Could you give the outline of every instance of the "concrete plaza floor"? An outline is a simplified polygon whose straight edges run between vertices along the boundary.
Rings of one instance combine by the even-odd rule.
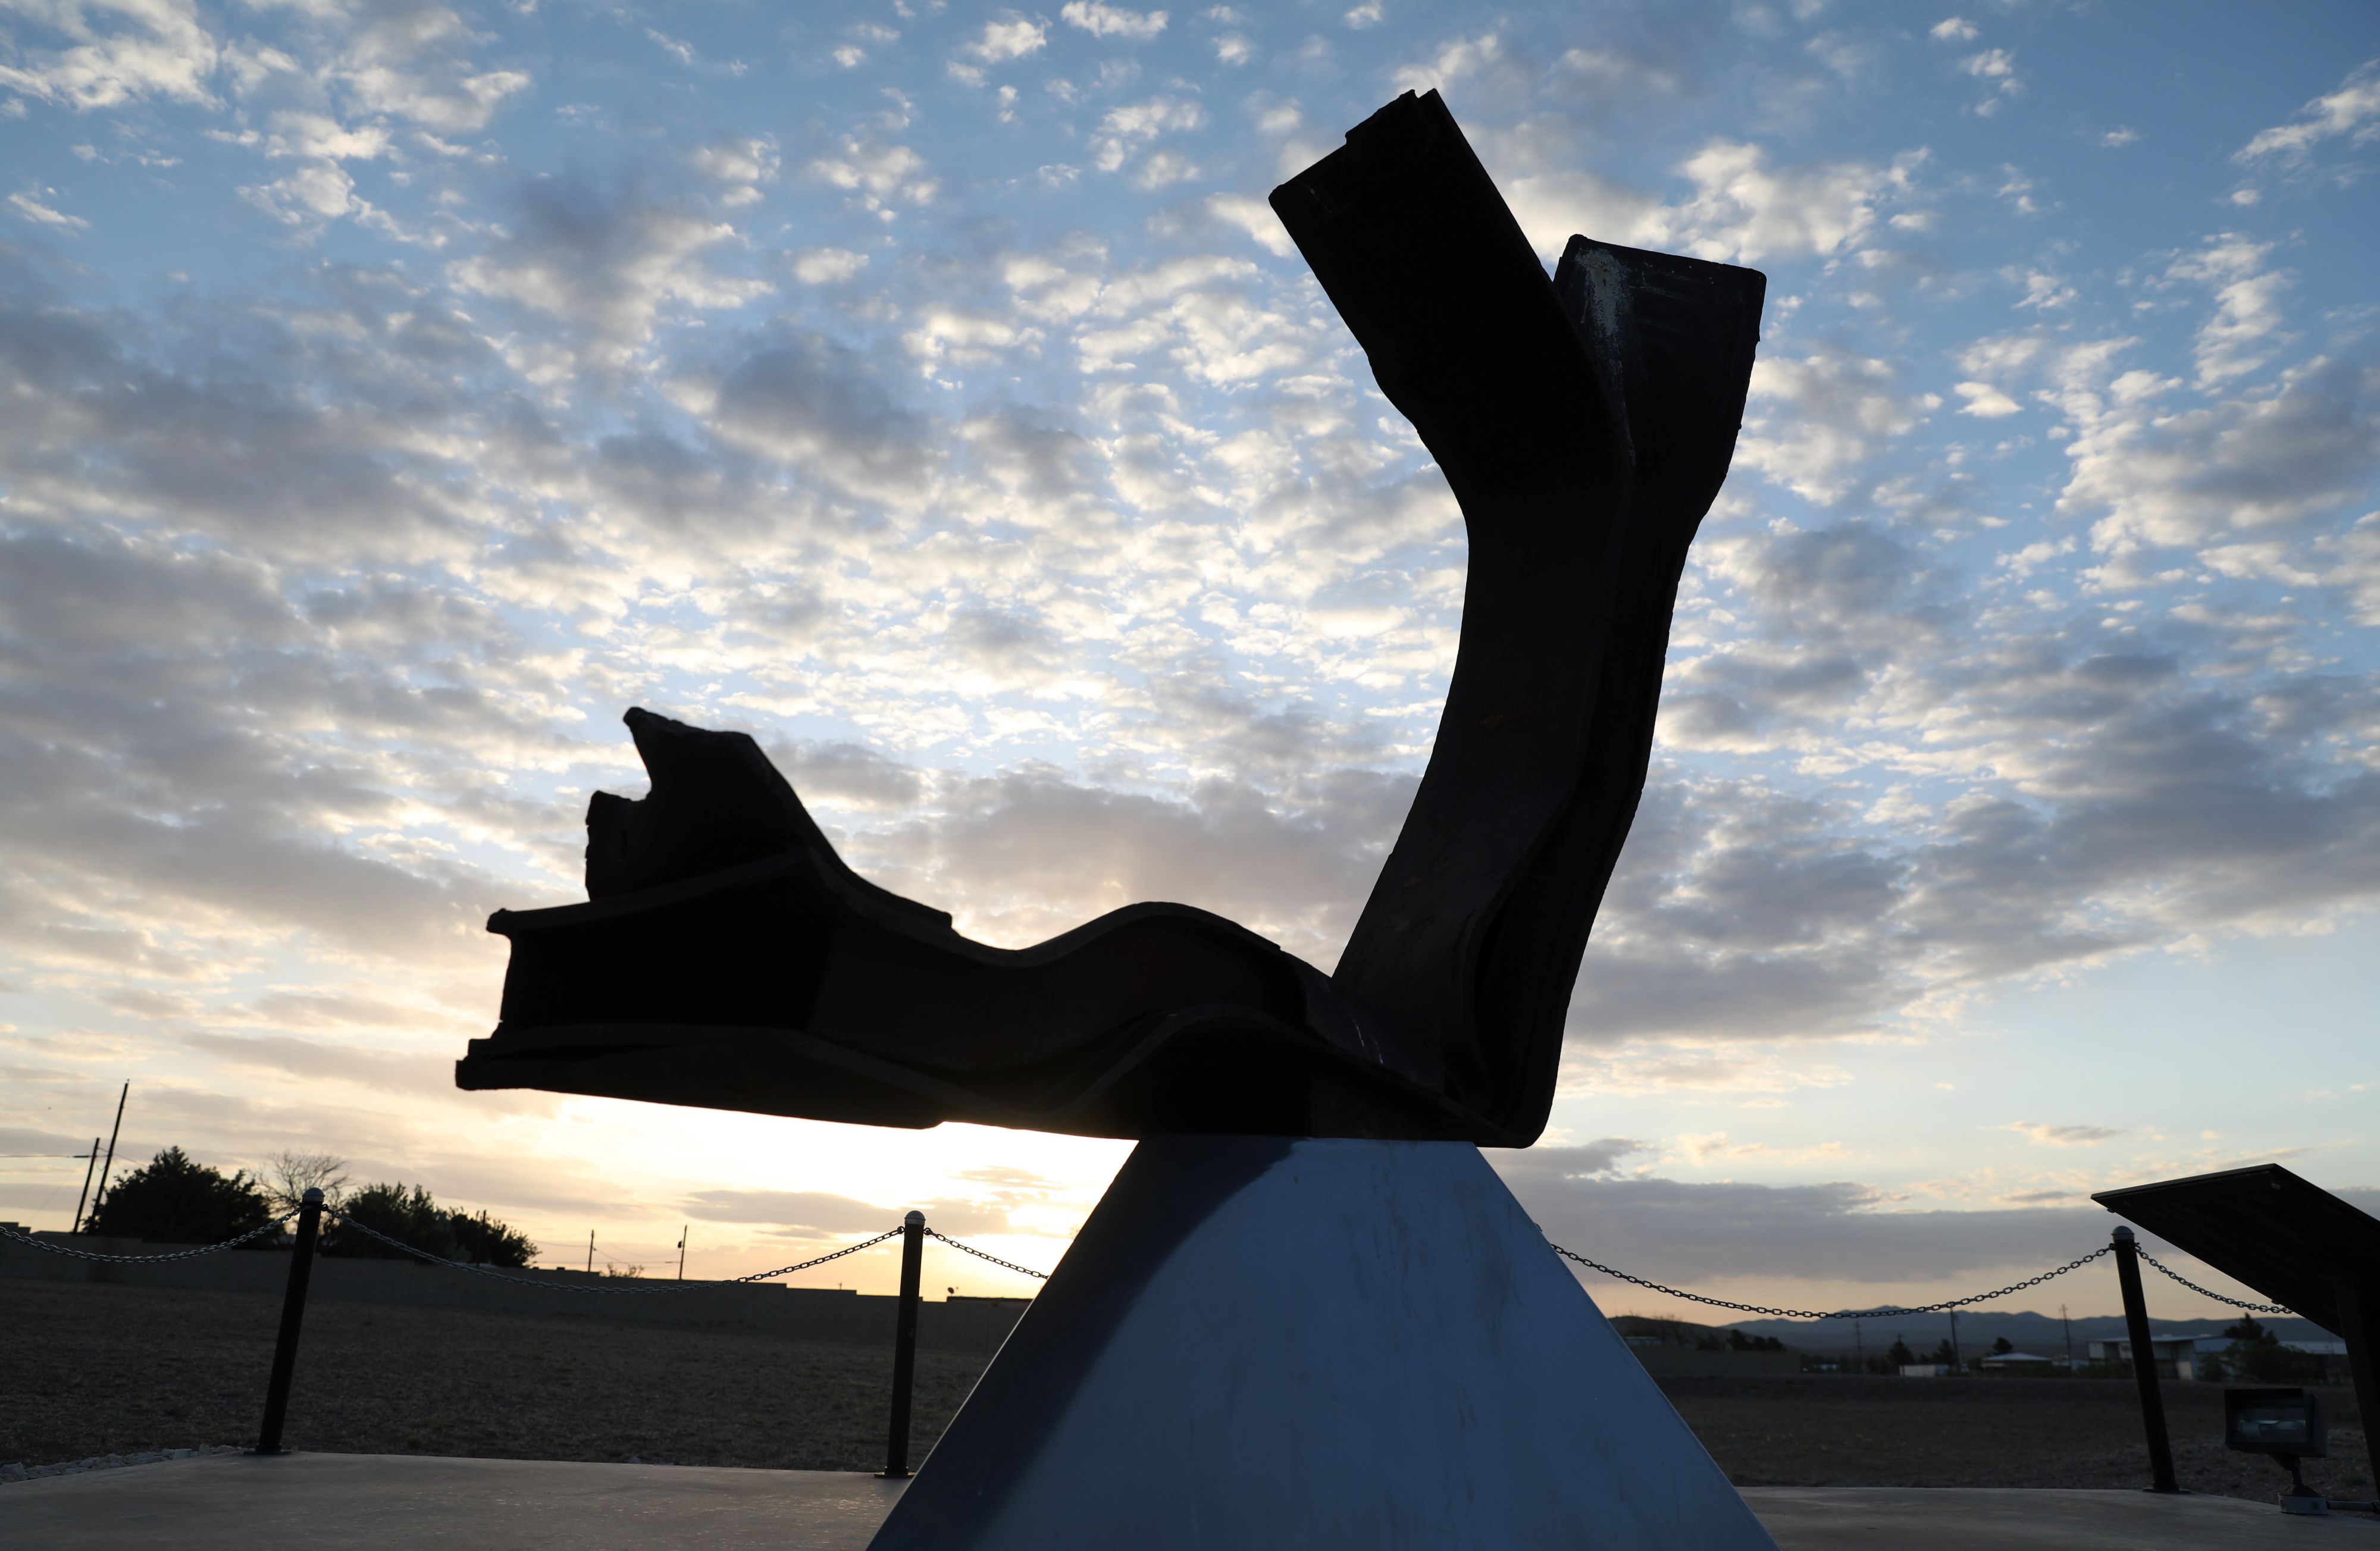
[[[270,1459],[221,1455],[0,1484],[0,1546],[9,1551],[651,1551],[659,1545],[696,1551],[860,1551],[890,1509],[901,1486],[860,1473],[302,1453]],[[2036,1547],[2072,1551],[2247,1551],[2311,1545],[2380,1547],[2380,1521],[2359,1515],[2293,1519],[2270,1507],[2227,1498],[2094,1491],[1751,1488],[1745,1497],[1785,1551],[2003,1551]]]

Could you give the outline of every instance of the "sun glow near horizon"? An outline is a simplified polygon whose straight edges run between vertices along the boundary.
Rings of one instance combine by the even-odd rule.
[[[1681,592],[1652,777],[1584,965],[1548,1140],[1495,1160],[1548,1233],[1657,1278],[1795,1305],[1920,1300],[2067,1260],[2105,1235],[2093,1188],[2271,1158],[2350,1194],[2380,1183],[2369,1038],[2380,813],[2370,769],[2380,600],[2380,368],[2370,284],[2380,29],[2368,6],[2309,5],[2280,29],[2216,6],[2128,14],[1650,6],[1134,12],[1131,26],[877,6],[830,17],[422,8],[417,21],[199,6],[23,21],[0,46],[0,133],[18,175],[0,212],[0,635],[1,1150],[0,1214],[66,1227],[89,1138],[132,1079],[118,1170],[171,1144],[228,1169],[302,1147],[526,1227],[555,1265],[586,1239],[626,1264],[735,1276],[844,1243],[910,1208],[1021,1265],[1050,1265],[1126,1155],[1125,1144],[950,1126],[915,1133],[451,1086],[451,1062],[492,1023],[505,957],[485,915],[577,899],[587,794],[643,788],[619,715],[630,703],[757,736],[856,868],[995,943],[1026,943],[1141,898],[1213,908],[1325,967],[1335,960],[1427,757],[1460,626],[1465,544],[1454,503],[1262,201],[1397,91],[1440,88],[1532,239],[1549,254],[1571,230],[1761,267],[1771,300],[1744,433]],[[1013,1292],[1027,1281],[976,1261],[932,1284]],[[816,1275],[889,1286],[889,1255],[866,1254]]]

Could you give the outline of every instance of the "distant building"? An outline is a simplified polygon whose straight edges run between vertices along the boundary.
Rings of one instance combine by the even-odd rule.
[[[2151,1346],[2157,1374],[2162,1377],[2191,1381],[2207,1377],[2205,1358],[2221,1358],[2234,1343],[2231,1336],[2153,1337]],[[2281,1341],[2282,1348],[2323,1358],[2326,1382],[2347,1383],[2346,1343],[2333,1339]],[[2089,1341],[2090,1361],[2095,1363],[2130,1363],[2132,1350],[2129,1339]]]
[[[2188,1381],[2199,1377],[2196,1361],[2199,1337],[2153,1337],[2150,1345],[2155,1370],[2159,1377]],[[2128,1364],[2132,1361],[2132,1345],[2129,1339],[2088,1341],[2089,1358],[2094,1363]]]
[[[2283,1349],[2320,1358],[2324,1366],[2324,1382],[2343,1385],[2352,1382],[2348,1362],[2346,1343],[2342,1340],[2315,1339],[2298,1340],[2282,1340],[2278,1343]],[[2209,1336],[2195,1338],[2195,1351],[2203,1356],[2221,1357],[2234,1342],[2230,1336]]]
[[[2046,1371],[2059,1364],[2058,1361],[2046,1356],[2020,1351],[1988,1354],[1979,1359],[1975,1365],[1984,1371],[2023,1372]]]
[[[1899,1367],[1899,1375],[1909,1377],[1942,1377],[1949,1373],[1949,1364],[1930,1363],[1902,1363]]]

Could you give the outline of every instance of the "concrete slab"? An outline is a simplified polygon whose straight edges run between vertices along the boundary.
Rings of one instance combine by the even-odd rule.
[[[273,1460],[219,1456],[0,1485],[0,1546],[9,1551],[858,1551],[867,1545],[903,1486],[856,1473],[298,1453]],[[1749,1488],[1743,1496],[1784,1551],[2257,1551],[2272,1548],[2380,1546],[2380,1522],[2365,1516],[2289,1519],[2272,1507],[2224,1498],[2092,1491]]]
[[[0,1546],[9,1551],[654,1551],[658,1546],[734,1551],[863,1551],[904,1485],[862,1473],[422,1457],[295,1453],[273,1458],[224,1455],[0,1484]]]
[[[2035,1547],[2058,1551],[2265,1551],[2266,1547],[2380,1546],[2380,1521],[2360,1514],[2316,1518],[2284,1515],[2277,1506],[2208,1496],[2161,1496],[2145,1491],[1772,1487],[1743,1489],[1743,1496],[1784,1551],[2012,1551]]]

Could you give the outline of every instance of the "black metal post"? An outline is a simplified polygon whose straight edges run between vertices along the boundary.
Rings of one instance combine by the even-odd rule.
[[[310,1187],[303,1195],[264,1412],[256,1454],[272,1455],[282,1453],[281,1440],[323,1200],[321,1189]]]
[[[2133,1372],[2140,1395],[2153,1477],[2153,1492],[2176,1495],[2180,1491],[2176,1479],[2137,1256],[2137,1246],[2131,1228],[2120,1224],[2113,1230],[2112,1239],[2131,1352]]]
[[[909,1477],[908,1454],[925,1219],[922,1213],[912,1209],[904,1218],[903,1256],[897,1316],[892,1388],[885,1476],[891,1479]]]
[[[2338,1332],[2347,1346],[2350,1379],[2362,1424],[2375,1484],[2380,1482],[2380,1283],[2364,1275],[2350,1273],[2337,1276],[2334,1280],[2339,1318]]]

